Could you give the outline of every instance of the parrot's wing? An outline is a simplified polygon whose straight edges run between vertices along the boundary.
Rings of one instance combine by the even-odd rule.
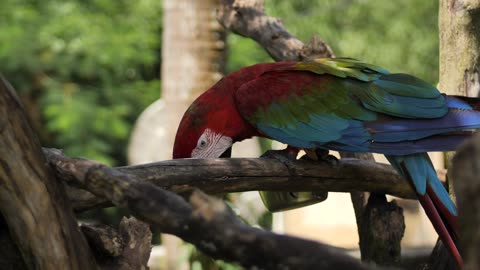
[[[290,67],[283,66],[277,70],[268,72],[242,86],[235,94],[237,106],[243,117],[267,136],[290,145],[302,148],[324,147],[333,150],[372,152],[384,153],[399,173],[413,185],[425,210],[435,228],[460,265],[462,261],[454,242],[457,238],[456,227],[456,208],[438,178],[427,154],[421,152],[450,150],[466,137],[457,134],[439,135],[448,132],[471,128],[480,128],[480,113],[461,99],[443,96],[435,87],[412,76],[403,74],[389,74],[385,70],[350,59],[320,59],[312,62],[295,64]]]
[[[302,148],[310,148],[332,143],[345,147],[344,151],[372,151],[371,144],[375,139],[375,134],[371,133],[366,124],[384,120],[383,115],[396,119],[413,118],[432,118],[444,116],[448,110],[445,99],[436,88],[410,75],[398,74],[390,74],[380,68],[349,59],[321,59],[314,62],[298,63],[288,67],[283,66],[279,69],[267,72],[256,79],[242,85],[235,94],[237,108],[245,118],[267,136],[290,145]],[[431,135],[419,134],[419,137]],[[377,132],[385,132],[379,128]]]

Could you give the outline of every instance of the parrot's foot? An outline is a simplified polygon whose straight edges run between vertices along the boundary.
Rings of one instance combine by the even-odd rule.
[[[324,201],[328,196],[328,192],[282,192],[260,191],[260,195],[264,204],[270,212],[284,211],[306,206]],[[280,150],[270,150],[264,153],[260,158],[267,158],[279,160],[281,162],[286,166],[291,173],[294,173],[295,167],[294,163],[298,154],[299,149],[291,147],[287,147],[286,149]]]
[[[317,149],[313,150],[305,150],[306,154],[307,155],[302,156],[301,159],[318,161],[322,162],[326,162],[328,164],[332,166],[335,166],[339,164],[339,160],[334,156],[329,154],[329,150],[323,149]]]
[[[296,160],[297,155],[298,151],[295,151],[289,148],[285,148],[287,149],[279,150],[270,150],[266,151],[262,156],[261,154],[261,158],[266,158],[275,159],[280,161],[288,166],[292,164],[292,162]]]

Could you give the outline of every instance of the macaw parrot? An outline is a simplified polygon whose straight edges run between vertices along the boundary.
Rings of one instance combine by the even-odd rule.
[[[465,139],[470,136],[472,129],[480,128],[480,103],[477,99],[458,96],[447,96],[425,81],[408,74],[391,73],[380,67],[349,58],[323,58],[305,62],[282,62],[258,64],[243,68],[226,76],[196,99],[186,111],[179,125],[174,144],[173,158],[218,158],[236,142],[255,136],[265,137],[287,144],[289,149],[310,151],[320,149],[353,152],[370,152],[384,154],[398,173],[410,183],[438,234],[457,262],[461,266],[462,260],[456,245],[458,237],[457,226],[457,209],[438,177],[427,153],[431,151],[452,151]]]

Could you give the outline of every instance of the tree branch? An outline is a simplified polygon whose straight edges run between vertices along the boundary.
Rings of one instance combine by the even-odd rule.
[[[406,198],[415,198],[415,194],[408,185],[390,165],[355,159],[340,159],[337,165],[332,166],[326,163],[304,160],[298,160],[287,166],[276,159],[233,158],[235,159],[184,159],[163,161],[154,163],[122,167],[110,169],[116,173],[123,173],[134,176],[140,180],[171,191],[177,193],[189,193],[195,189],[199,189],[210,194],[259,190],[282,191],[328,191],[339,192],[366,191],[390,194],[396,196]],[[73,168],[79,167],[86,168],[84,164],[91,164],[92,161],[83,159],[66,157],[57,149],[44,149],[44,153],[49,161],[55,168],[60,178],[70,184],[75,185]],[[69,192],[71,201],[78,211],[105,206],[107,201],[76,189]]]
[[[305,45],[286,30],[279,19],[267,16],[264,12],[264,5],[263,0],[222,0],[217,13],[217,19],[225,28],[237,34],[251,38],[259,43],[269,53],[271,57],[277,61],[295,61],[321,57],[333,57],[334,55],[329,46],[317,37],[313,37],[310,43]]]
[[[158,227],[164,232],[176,235],[184,240],[193,244],[207,254],[216,258],[237,262],[245,267],[265,269],[369,269],[367,266],[329,246],[312,241],[276,234],[249,226],[239,221],[233,212],[222,201],[195,190],[192,194],[188,204],[182,197],[146,182],[139,181],[138,176],[130,173],[139,169],[149,175],[155,175],[144,166],[125,173],[126,170],[113,169],[93,161],[77,159],[73,161],[58,154],[51,155],[53,151],[49,151],[50,155],[50,161],[62,176],[68,176],[69,181],[82,186],[97,195],[112,201],[116,205],[129,208],[136,217]],[[167,162],[169,167],[179,169],[181,174],[193,167],[196,172],[200,166],[176,167],[174,162]],[[209,160],[208,164],[222,163],[222,160]],[[188,164],[194,160],[179,160]],[[241,163],[245,160],[233,160]],[[284,166],[277,163],[277,167]],[[202,177],[200,172],[197,176]]]

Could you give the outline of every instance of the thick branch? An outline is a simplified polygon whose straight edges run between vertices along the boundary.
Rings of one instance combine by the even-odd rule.
[[[74,216],[62,186],[56,179],[50,168],[46,164],[41,148],[26,119],[21,105],[12,87],[0,75],[0,209],[10,232],[21,253],[26,265],[29,269],[96,269],[96,264],[85,240],[79,230]]]
[[[222,0],[217,14],[217,18],[222,25],[227,29],[240,35],[251,38],[259,43],[262,47],[266,49],[270,56],[277,61],[289,61],[303,60],[308,58],[329,57],[335,56],[329,46],[317,37],[314,37],[309,44],[305,45],[286,30],[279,19],[267,16],[264,12],[264,7],[263,0]]]
[[[454,188],[458,195],[457,199],[459,210],[459,226],[462,233],[460,236],[460,242],[464,257],[466,270],[480,269],[480,259],[478,255],[480,252],[480,232],[477,225],[480,224],[480,182],[478,176],[480,173],[480,133],[477,133],[474,137],[461,146],[453,160],[453,168]]]
[[[81,185],[97,195],[102,196],[112,201],[117,205],[129,208],[137,217],[159,227],[163,232],[174,234],[195,245],[204,252],[216,258],[237,262],[246,267],[264,269],[369,269],[365,265],[329,246],[312,241],[276,234],[249,226],[239,221],[231,210],[220,200],[210,197],[199,191],[194,191],[188,203],[180,196],[145,182],[140,182],[133,174],[127,174],[92,161],[82,160],[75,162],[63,158],[59,155],[54,155],[50,160],[62,173],[68,172],[71,181]],[[215,162],[222,162],[218,160],[211,160]]]
[[[195,159],[171,160],[134,166],[120,167],[112,170],[135,176],[143,182],[148,182],[165,189],[178,193],[188,193],[197,188],[211,194],[259,190],[282,191],[328,191],[339,192],[366,191],[384,193],[405,198],[416,198],[409,186],[396,172],[391,166],[374,162],[354,159],[342,159],[334,166],[325,163],[303,160],[298,160],[287,166],[278,160],[272,159],[263,159],[243,158],[241,159]],[[72,177],[72,168],[86,163],[91,164],[88,160],[64,157],[59,150],[51,149],[43,149],[51,164],[55,166],[60,177],[68,182]],[[71,199],[77,210],[82,210],[105,205],[105,200],[76,190],[74,192],[70,191]]]

